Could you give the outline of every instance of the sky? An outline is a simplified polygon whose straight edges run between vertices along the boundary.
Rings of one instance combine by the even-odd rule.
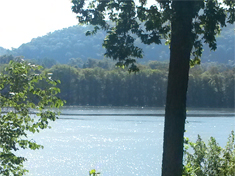
[[[76,14],[72,13],[71,9],[72,5],[71,0],[0,0],[0,46],[7,49],[18,48],[21,44],[30,42],[34,38],[45,35],[50,32],[68,27],[79,24],[76,18]],[[151,2],[152,0],[148,0]]]
[[[21,44],[29,42],[34,38],[45,35],[50,32],[61,29],[78,24],[78,22],[76,18],[76,14],[72,13],[71,7],[72,5],[71,0],[0,0],[0,46],[7,49],[18,48]]]

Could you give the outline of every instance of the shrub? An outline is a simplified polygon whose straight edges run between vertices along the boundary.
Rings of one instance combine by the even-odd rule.
[[[188,138],[185,138],[184,164],[183,171],[183,176],[235,176],[235,138],[234,131],[232,131],[228,139],[227,145],[223,148],[219,146],[215,139],[216,138],[211,137],[206,146],[205,142],[200,138],[199,134],[196,143],[191,142]],[[193,153],[187,151],[190,147],[193,149]]]

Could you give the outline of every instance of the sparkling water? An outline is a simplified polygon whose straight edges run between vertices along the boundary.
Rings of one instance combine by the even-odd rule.
[[[140,107],[141,108],[131,108],[127,107],[123,108],[91,107],[75,107],[62,110],[62,114],[59,119],[51,124],[52,129],[47,129],[42,131],[38,134],[29,135],[29,138],[44,146],[44,150],[38,150],[34,151],[28,150],[21,150],[17,153],[27,158],[29,160],[24,164],[29,171],[28,176],[88,176],[89,170],[95,169],[104,176],[156,176],[161,175],[161,167],[163,140],[164,109]],[[233,110],[207,110],[189,110],[188,113],[185,136],[189,137],[192,141],[196,141],[198,133],[206,142],[212,135],[223,148],[226,144],[228,136],[232,130],[235,130],[235,119]]]

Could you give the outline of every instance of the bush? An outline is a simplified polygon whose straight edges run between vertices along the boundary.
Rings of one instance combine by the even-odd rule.
[[[234,131],[232,131],[228,139],[227,145],[223,148],[219,146],[215,139],[216,138],[211,137],[207,145],[205,143],[201,138],[199,134],[196,143],[191,142],[188,138],[185,138],[184,164],[183,172],[183,176],[235,176],[235,144],[234,140],[235,138]],[[188,152],[189,147],[193,148],[193,153]]]

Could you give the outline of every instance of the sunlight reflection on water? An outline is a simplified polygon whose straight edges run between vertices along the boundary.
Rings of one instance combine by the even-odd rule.
[[[162,146],[164,118],[155,116],[94,116],[79,116],[78,119],[65,119],[71,116],[63,116],[55,122],[51,123],[52,129],[45,130],[40,133],[33,136],[29,135],[37,142],[45,147],[43,150],[33,151],[23,150],[18,153],[25,155],[28,159],[26,166],[30,171],[29,176],[88,176],[88,171],[94,168],[98,171],[102,173],[102,176],[111,176],[115,175],[122,176],[145,176],[160,175],[161,171]],[[195,141],[199,133],[204,140],[208,140],[210,136],[214,136],[223,147],[231,130],[235,130],[235,117],[189,117],[186,126],[186,136]],[[116,113],[121,113],[126,114],[130,113],[127,109],[109,109],[97,109],[93,110],[89,109],[82,111],[85,113],[89,112]],[[131,114],[136,113],[148,113],[148,108],[142,109],[132,108]],[[150,114],[163,112],[163,110],[156,110],[149,108]],[[62,112],[76,113],[82,110],[75,110],[69,109]]]

